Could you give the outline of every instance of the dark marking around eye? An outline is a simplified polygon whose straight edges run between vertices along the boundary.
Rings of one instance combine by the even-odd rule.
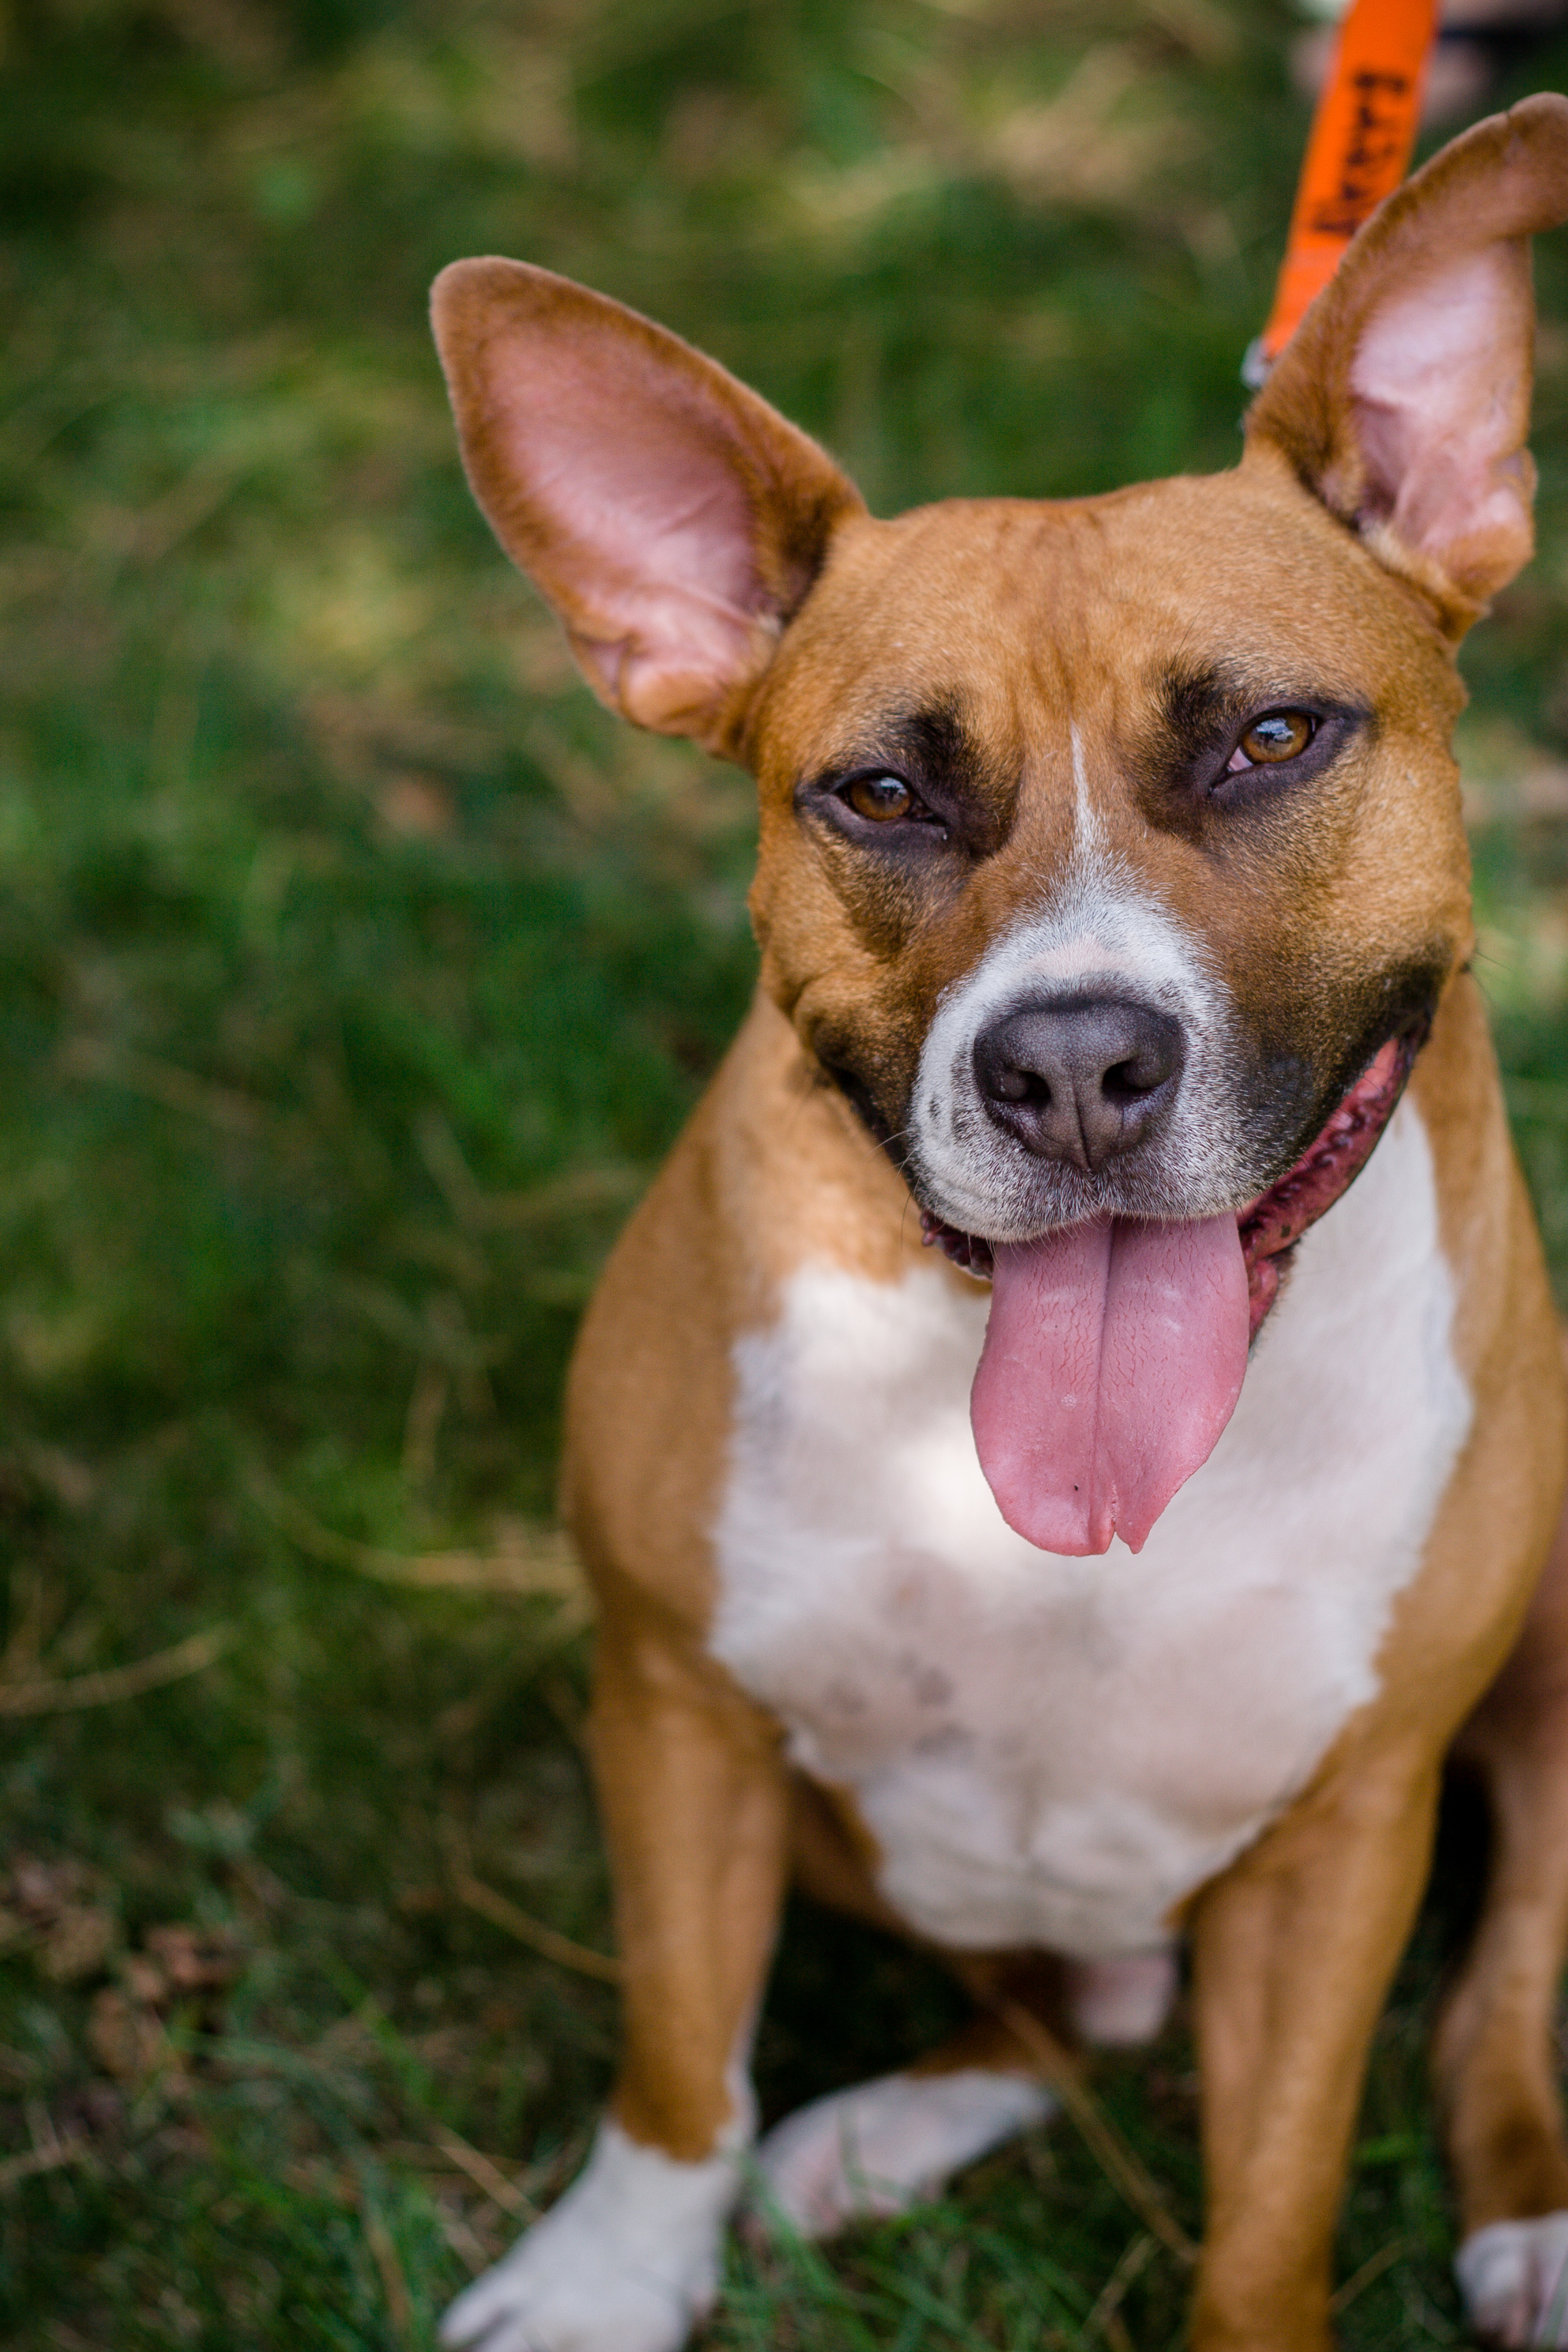
[[[802,814],[826,817],[856,844],[924,859],[951,843],[972,856],[987,855],[1002,844],[1010,818],[1015,781],[1005,778],[966,723],[959,699],[952,696],[910,710],[894,711],[864,730],[861,756],[800,782],[795,797]]]
[[[1237,812],[1273,804],[1267,797],[1286,787],[1308,782],[1329,768],[1358,731],[1373,722],[1373,713],[1324,694],[1291,690],[1282,680],[1216,663],[1169,669],[1154,687],[1157,730],[1138,747],[1136,757],[1148,787],[1178,824],[1194,820],[1205,803]]]
[[[955,701],[948,700],[928,705],[894,721],[889,730],[889,741],[897,744],[903,756],[900,763],[912,766],[922,779],[947,778],[957,787],[977,785],[983,779],[984,764],[980,750],[965,725],[960,709]]]
[[[1194,758],[1210,746],[1232,720],[1245,689],[1213,665],[1189,668],[1172,668],[1161,678],[1155,694],[1159,714],[1177,754]]]

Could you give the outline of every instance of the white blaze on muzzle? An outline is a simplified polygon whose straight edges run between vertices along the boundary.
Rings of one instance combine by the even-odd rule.
[[[1227,996],[1173,919],[1103,866],[1090,878],[1079,858],[1055,912],[1021,922],[941,1004],[922,1054],[911,1127],[920,1195],[948,1223],[991,1241],[994,1286],[986,1344],[973,1388],[973,1423],[981,1465],[1007,1522],[1040,1549],[1068,1555],[1102,1554],[1116,1533],[1137,1550],[1167,1503],[1210,1454],[1241,1394],[1248,1345],[1248,1287],[1234,1205],[1246,1182],[1240,1150],[1235,1019]],[[1022,1139],[983,1087],[975,1048],[1012,1010],[1119,998],[1180,1026],[1181,1073],[1151,1132],[1100,1169],[1065,1168]]]

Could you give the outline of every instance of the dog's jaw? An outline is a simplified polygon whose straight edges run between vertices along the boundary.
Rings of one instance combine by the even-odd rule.
[[[1211,1454],[1240,1397],[1250,1344],[1278,1297],[1288,1257],[1306,1231],[1335,1203],[1370,1156],[1402,1093],[1419,1040],[1410,1030],[1385,1041],[1303,1155],[1244,1211],[1173,1223],[1111,1217],[1059,1228],[1025,1244],[984,1242],[925,1215],[922,1234],[973,1274],[989,1269],[994,1288],[990,1320],[971,1406],[975,1443],[985,1477],[1008,1524],[1042,1549],[1070,1555],[1102,1554],[1117,1534],[1136,1552],[1173,1496]]]
[[[1404,1092],[1428,1024],[1422,1021],[1385,1042],[1363,1074],[1347,1092],[1310,1146],[1276,1181],[1237,1213],[1239,1236],[1248,1278],[1250,1338],[1255,1339],[1279,1296],[1294,1251],[1303,1234],[1335,1204],[1370,1158]],[[978,1280],[990,1281],[994,1267],[991,1240],[955,1227],[929,1209],[921,1209],[922,1244],[940,1249],[952,1263]]]
[[[1348,1091],[1306,1152],[1273,1185],[1243,1211],[1238,1223],[1244,1256],[1247,1265],[1250,1305],[1250,1335],[1254,1339],[1277,1298],[1294,1248],[1305,1232],[1339,1200],[1369,1159],[1399,1102],[1429,1024],[1424,1022],[1386,1041],[1364,1073]]]

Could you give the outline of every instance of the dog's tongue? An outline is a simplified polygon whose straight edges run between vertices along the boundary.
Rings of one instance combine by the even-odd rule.
[[[1117,1218],[1066,1228],[1026,1244],[994,1244],[994,1285],[988,1328],[972,1395],[972,1422],[981,1465],[1005,1519],[1035,1546],[1061,1555],[1102,1554],[1116,1533],[1136,1552],[1171,1498],[1210,1454],[1237,1404],[1247,1367],[1249,1320],[1247,1276],[1235,1213],[1194,1223],[1146,1223]]]

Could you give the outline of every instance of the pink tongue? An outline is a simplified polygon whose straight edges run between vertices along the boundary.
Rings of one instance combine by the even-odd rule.
[[[994,1289],[986,1336],[972,1393],[972,1421],[981,1464],[1004,1518],[1039,1549],[1072,1556],[1103,1553],[1117,1532],[1135,1553],[1174,1494],[1206,1460],[1235,1409],[1246,1372],[1249,1323],[1247,1276],[1235,1214],[1192,1223],[1144,1223],[1117,1218],[1066,1228],[1026,1244],[994,1244]]]

